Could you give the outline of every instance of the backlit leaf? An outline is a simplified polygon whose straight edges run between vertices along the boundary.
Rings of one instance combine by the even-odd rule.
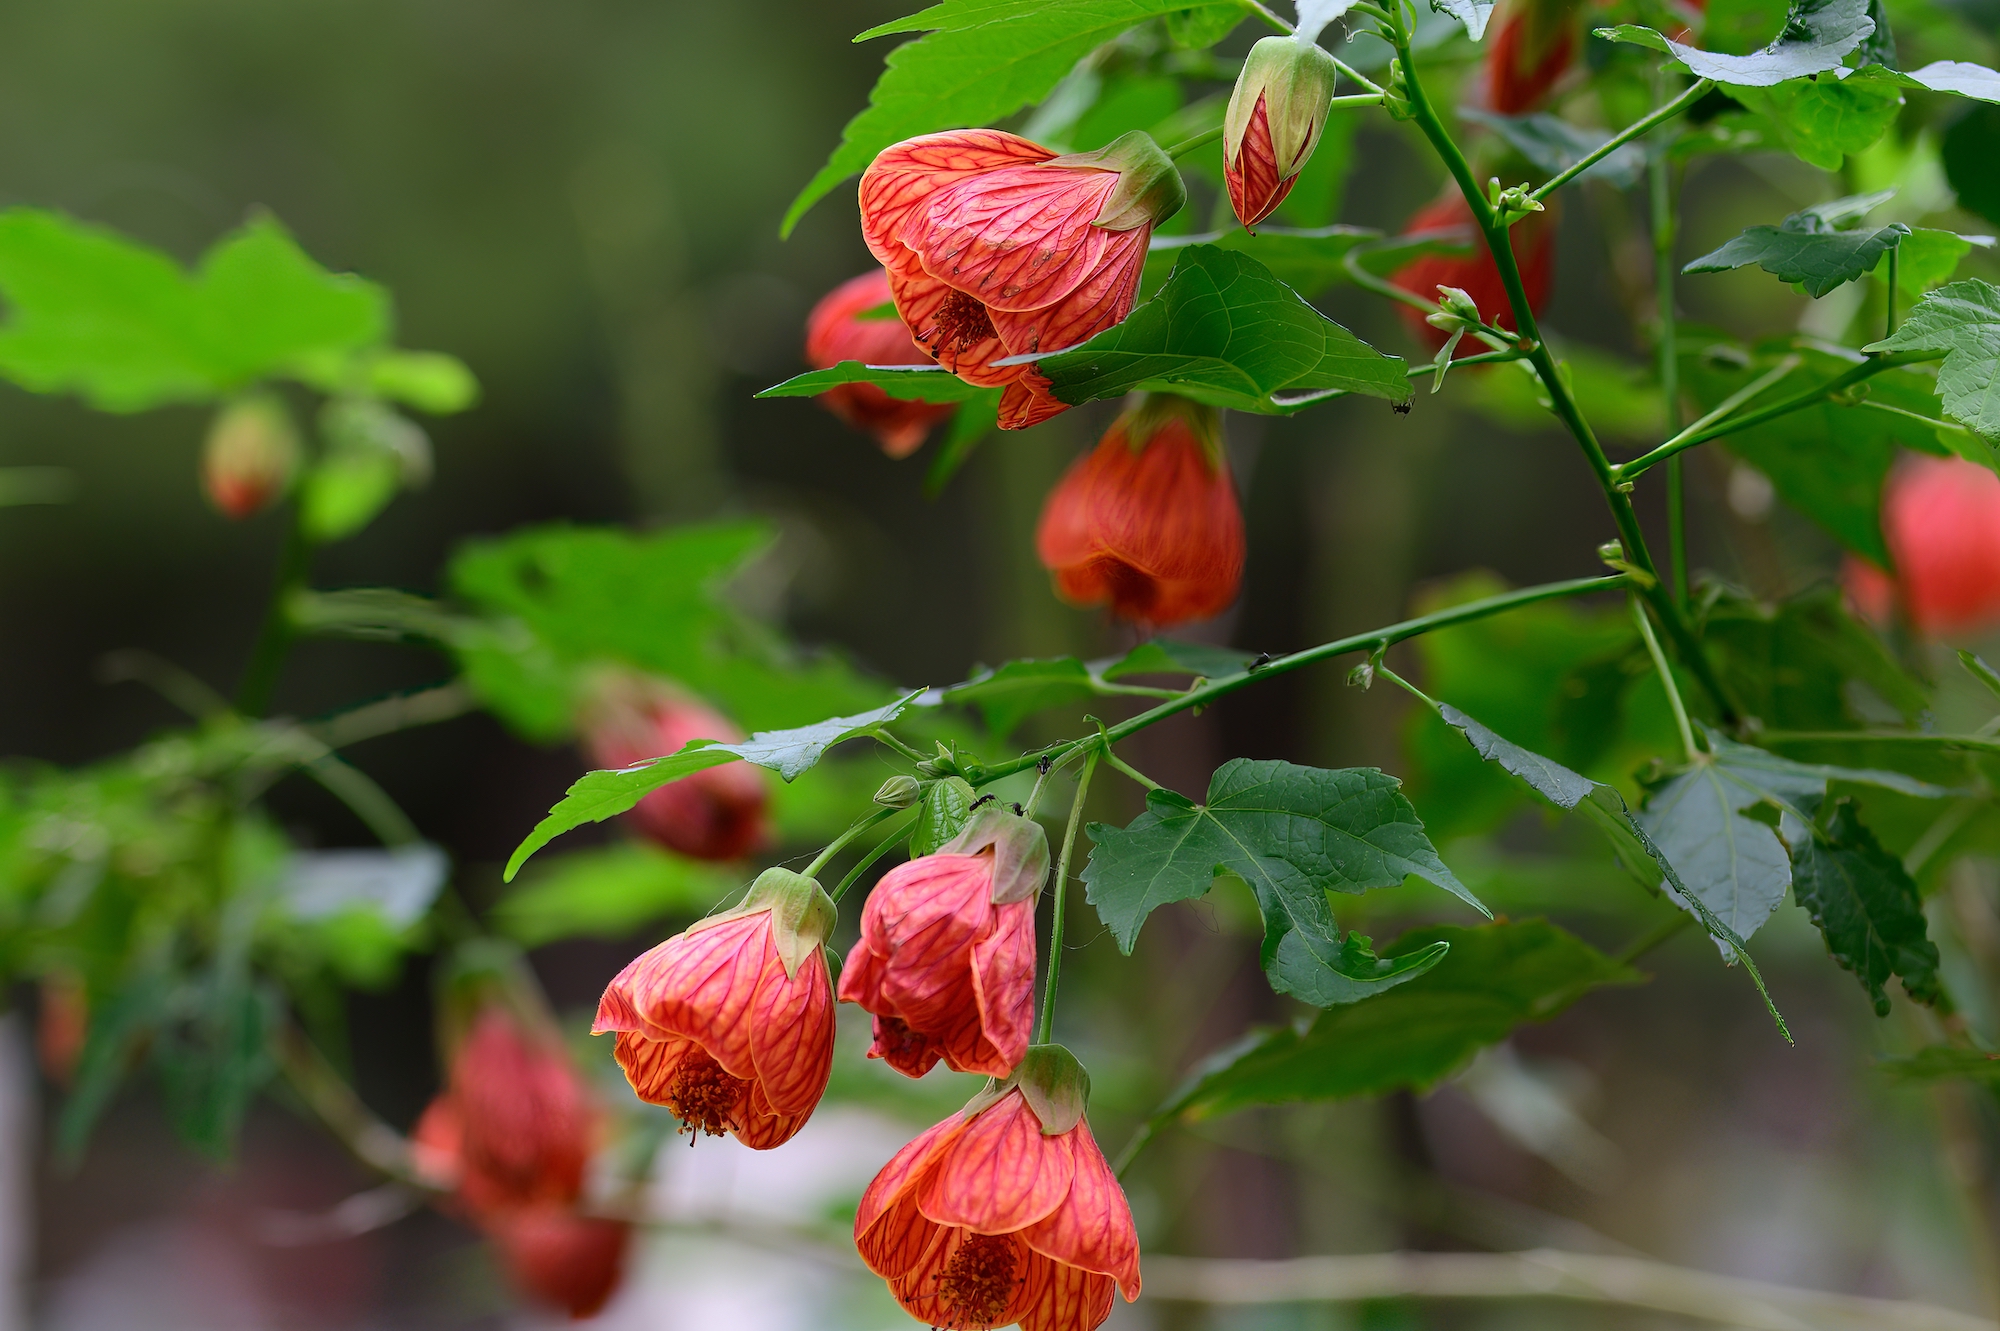
[[[1867,150],[1893,125],[1902,105],[1902,79],[1892,71],[1877,65],[1853,71],[1843,78],[1793,79],[1767,87],[1726,87],[1731,97],[1772,124],[1782,145],[1808,163],[1830,171],[1840,171],[1846,156]]]
[[[1767,87],[1807,75],[1833,70],[1874,31],[1874,23],[1868,16],[1869,0],[1793,0],[1783,31],[1771,44],[1756,53],[1740,56],[1720,54],[1674,41],[1651,29],[1627,24],[1595,31],[1597,36],[1610,40],[1635,43],[1672,55],[1697,76],[1709,78],[1719,83],[1747,87]]]

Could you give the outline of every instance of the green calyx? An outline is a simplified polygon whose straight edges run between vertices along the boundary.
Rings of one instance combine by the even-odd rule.
[[[1294,177],[1308,161],[1322,132],[1335,89],[1338,71],[1332,57],[1320,47],[1275,35],[1258,41],[1246,58],[1225,113],[1223,133],[1224,161],[1236,162],[1260,95],[1264,99],[1274,155],[1280,179]]]
[[[1130,131],[1103,148],[1091,152],[1071,154],[1051,159],[1043,165],[1055,168],[1111,171],[1119,173],[1119,181],[1091,224],[1112,231],[1126,231],[1162,222],[1179,212],[1186,202],[1185,185],[1175,164],[1152,138],[1142,131]]]
[[[738,907],[697,924],[691,931],[766,910],[771,913],[772,939],[789,980],[795,979],[800,966],[812,953],[825,945],[837,919],[837,907],[815,878],[774,866],[759,875]]]
[[[1136,453],[1164,428],[1173,423],[1183,424],[1200,444],[1212,469],[1221,465],[1223,437],[1221,412],[1217,409],[1171,393],[1147,392],[1140,395],[1139,402],[1120,417],[1115,428],[1122,428],[1128,446]]]
[[[1048,877],[1051,863],[1046,834],[1039,823],[995,805],[988,805],[973,812],[959,834],[938,848],[938,853],[976,855],[990,848],[995,860],[991,901],[995,906],[1036,899]]]
[[[966,1104],[963,1111],[969,1119],[999,1102],[1008,1092],[1018,1089],[1041,1125],[1043,1136],[1056,1136],[1071,1130],[1083,1119],[1090,1092],[1089,1073],[1069,1050],[1058,1044],[1030,1045],[1018,1067],[1005,1079],[990,1079],[987,1085]]]

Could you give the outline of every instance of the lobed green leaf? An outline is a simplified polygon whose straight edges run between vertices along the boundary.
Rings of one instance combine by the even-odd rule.
[[[2000,437],[2000,288],[1979,279],[1969,279],[1937,288],[1916,305],[1893,335],[1863,349],[1868,352],[1921,351],[1945,354],[1937,379],[1946,414],[1988,438]]]

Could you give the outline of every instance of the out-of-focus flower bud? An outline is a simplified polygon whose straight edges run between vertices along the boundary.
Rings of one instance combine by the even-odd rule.
[[[89,1025],[88,993],[82,977],[71,970],[56,970],[43,976],[39,988],[39,1004],[36,1035],[36,1053],[45,1075],[58,1086],[69,1087],[88,1035]]]
[[[1975,632],[2000,625],[2000,481],[1991,470],[1958,458],[1912,456],[1892,472],[1883,494],[1881,519],[1884,538],[1895,563],[1894,577],[1851,557],[1843,576],[1851,599],[1868,618],[1884,623],[1899,605],[1912,627],[1928,638]]]
[[[1049,494],[1037,529],[1037,552],[1063,599],[1082,606],[1107,603],[1122,618],[1161,627],[1218,614],[1236,598],[1245,557],[1243,524],[1221,442],[1220,416],[1212,409],[1168,394],[1148,394],[1138,407],[1118,419],[1093,451],[1078,460]]]
[[[1309,159],[1322,133],[1336,84],[1337,68],[1331,56],[1315,44],[1273,35],[1257,42],[1247,57],[1228,103],[1223,126],[1223,152],[1227,189],[1237,218],[1248,228],[1265,218],[1283,202]]]
[[[731,860],[750,852],[767,839],[767,784],[761,770],[743,762],[708,768],[670,782],[647,795],[628,815],[633,827],[669,849],[700,859]],[[602,767],[619,768],[679,751],[691,740],[739,741],[743,733],[711,708],[658,679],[621,673],[603,676],[581,718],[590,759]]]
[[[921,785],[916,779],[906,774],[897,774],[887,779],[874,794],[873,803],[894,809],[906,809],[915,804],[921,795]]]
[[[816,369],[827,369],[849,359],[871,365],[913,365],[931,361],[931,356],[919,346],[893,307],[880,317],[875,312],[892,301],[888,273],[878,268],[849,280],[833,290],[816,305],[807,318],[806,359]],[[818,396],[817,400],[837,417],[876,436],[884,452],[893,458],[904,458],[921,447],[931,427],[957,410],[955,405],[896,399],[874,384],[844,384]]]
[[[215,508],[232,519],[248,518],[282,498],[300,468],[302,453],[298,433],[282,401],[271,394],[252,394],[229,403],[216,415],[205,441],[202,462],[202,477],[205,493]]]
[[[1578,0],[1505,0],[1495,20],[1486,58],[1486,100],[1490,110],[1503,115],[1524,115],[1539,108],[1557,82],[1572,67],[1579,44]]]
[[[576,1214],[563,1208],[539,1207],[498,1216],[486,1227],[512,1282],[531,1300],[563,1310],[578,1321],[596,1315],[619,1286],[632,1227],[625,1222]]]

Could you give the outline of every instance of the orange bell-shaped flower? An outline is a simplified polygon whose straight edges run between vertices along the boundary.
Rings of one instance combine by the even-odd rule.
[[[850,360],[870,365],[912,365],[931,361],[898,316],[861,317],[892,300],[887,272],[877,268],[845,282],[822,299],[808,315],[805,355],[814,369],[825,369]],[[846,423],[875,434],[885,454],[901,459],[918,450],[933,425],[952,414],[956,405],[897,399],[874,384],[845,384],[819,395],[817,400]]]
[[[561,1208],[537,1207],[506,1213],[488,1226],[488,1235],[499,1252],[509,1278],[531,1300],[563,1310],[576,1320],[589,1318],[602,1309],[621,1282],[632,1227],[627,1222],[578,1214]]]
[[[1152,227],[1182,207],[1185,189],[1173,164],[1152,140],[1136,131],[1095,152],[1062,156],[1019,136],[988,128],[924,135],[884,149],[863,174],[859,195],[863,235],[872,253],[887,269],[896,308],[922,348],[968,383],[1005,387],[999,408],[1000,429],[1024,429],[1068,409],[1030,364],[998,365],[1003,358],[1071,347],[1124,320],[1134,304]]]
[[[1083,1118],[1089,1077],[1061,1045],[1034,1045],[1012,1078],[990,1084],[959,1113],[930,1129],[895,1155],[865,1190],[855,1221],[855,1242],[866,1265],[886,1279],[899,1304],[922,1323],[950,1331],[979,1331],[1019,1323],[1023,1331],[1091,1331],[1107,1319],[1117,1290],[1130,1302],[1140,1294],[1139,1247],[1129,1205]]]
[[[1226,608],[1237,596],[1246,555],[1243,522],[1222,448],[1219,415],[1213,409],[1166,394],[1148,394],[1108,430],[1095,449],[1074,463],[1046,500],[1037,532],[1037,552],[1062,598],[1076,605],[1109,604],[1118,616],[1158,628],[1210,616]]]
[[[647,794],[627,815],[633,827],[666,848],[701,860],[728,860],[742,857],[768,840],[766,813],[768,786],[760,768],[736,763],[704,769],[670,782]],[[614,674],[600,680],[585,711],[584,728],[591,761],[604,768],[621,768],[678,751],[694,738],[736,743],[744,735],[724,717],[682,692],[645,676]]]
[[[1887,480],[1882,505],[1882,532],[1896,567],[1893,578],[1857,558],[1850,557],[1844,575],[1850,597],[1868,618],[1886,622],[1898,604],[1918,632],[1930,637],[1972,632],[2000,626],[2000,479],[1991,470],[1959,458],[1906,457]]]
[[[611,982],[601,999],[592,1034],[616,1033],[615,1056],[639,1098],[672,1110],[688,1134],[733,1135],[753,1149],[775,1148],[799,1131],[823,1094],[830,1076],[834,1035],[833,994],[823,947],[836,917],[833,905],[814,879],[775,867],[760,875],[739,907],[699,922],[638,957]]]
[[[1404,229],[1405,235],[1459,228],[1474,246],[1469,254],[1425,254],[1397,270],[1389,279],[1393,284],[1434,302],[1441,287],[1459,288],[1472,298],[1486,324],[1513,331],[1513,312],[1503,280],[1474,223],[1472,213],[1462,194],[1454,186],[1450,192],[1414,215]],[[1509,236],[1531,311],[1539,315],[1553,287],[1557,212],[1552,201],[1546,211],[1528,214],[1511,228]],[[1434,351],[1443,348],[1449,334],[1425,322],[1425,313],[1401,303],[1396,308],[1414,335]],[[1489,349],[1467,338],[1454,355],[1469,355]]]
[[[1004,1078],[1022,1060],[1030,1038],[1036,958],[1034,932],[1035,905],[1050,868],[1046,836],[1038,823],[995,807],[976,812],[963,830],[935,853],[908,862],[887,873],[871,892],[862,915],[860,942],[850,952],[839,983],[839,997],[874,1013],[874,1041],[869,1053],[909,1076],[921,1077],[942,1058],[951,1069]]]

